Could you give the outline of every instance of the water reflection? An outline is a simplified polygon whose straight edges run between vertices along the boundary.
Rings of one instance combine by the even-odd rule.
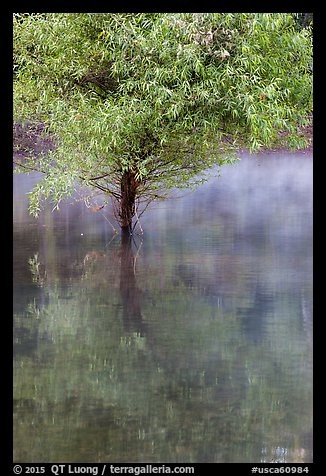
[[[137,285],[136,276],[136,259],[134,255],[132,247],[133,237],[125,233],[121,236],[120,267],[120,291],[123,313],[123,321],[126,331],[133,331],[139,333],[141,336],[145,334],[146,326],[142,319],[140,300],[140,295],[141,291]],[[140,242],[139,247],[142,246]]]
[[[260,462],[307,462],[312,460],[312,405],[311,158],[302,156],[250,158],[225,171],[221,179],[212,179],[196,193],[159,206],[144,218],[145,236],[132,240],[113,235],[104,217],[77,206],[63,207],[60,213],[52,214],[49,207],[38,222],[28,216],[22,192],[29,188],[25,177],[21,177],[14,198],[14,339],[14,459],[18,462]]]

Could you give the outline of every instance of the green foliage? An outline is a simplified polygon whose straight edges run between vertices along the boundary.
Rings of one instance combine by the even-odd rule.
[[[29,159],[29,166],[44,173],[44,179],[32,193],[31,210],[35,215],[40,210],[40,198],[51,196],[55,203],[81,183],[106,194],[121,203],[121,181],[124,173],[131,173],[136,181],[136,198],[145,204],[155,199],[167,197],[173,187],[194,187],[203,180],[203,172],[209,168],[231,161],[235,148],[234,142],[227,141],[230,135],[252,150],[275,145],[281,131],[286,133],[285,141],[294,148],[304,144],[298,133],[298,127],[307,123],[312,107],[312,42],[310,29],[298,30],[292,14],[223,14],[219,13],[137,14],[42,13],[28,15],[14,14],[14,112],[16,121],[43,123],[55,138],[56,148],[50,155]]]
[[[297,29],[300,30],[304,28],[312,28],[313,26],[313,13],[295,13],[291,14],[293,15]]]

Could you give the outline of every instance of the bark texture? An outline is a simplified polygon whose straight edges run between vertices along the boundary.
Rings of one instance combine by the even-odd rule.
[[[131,233],[132,225],[132,220],[135,214],[135,206],[137,191],[139,184],[135,177],[135,172],[129,171],[123,174],[121,181],[121,199],[119,209],[119,217],[120,225],[123,230],[129,230]]]

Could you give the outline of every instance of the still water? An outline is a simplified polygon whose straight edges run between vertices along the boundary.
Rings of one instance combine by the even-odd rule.
[[[312,156],[308,154],[272,154],[256,156],[243,155],[239,163],[223,168],[221,178],[213,177],[196,191],[155,206],[142,217],[143,237],[136,235],[131,243],[121,242],[120,237],[112,232],[110,211],[94,213],[81,204],[62,206],[60,212],[52,212],[50,204],[37,220],[28,215],[26,194],[36,179],[32,176],[14,176],[14,462],[123,462],[188,463],[213,462],[312,462]]]

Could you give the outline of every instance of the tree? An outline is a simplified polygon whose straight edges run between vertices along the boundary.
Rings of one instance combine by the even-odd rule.
[[[27,160],[18,162],[18,171],[38,170],[45,175],[30,194],[30,211],[37,216],[41,208],[41,199],[51,197],[57,207],[63,197],[72,193],[81,184],[113,200],[117,218],[123,230],[131,230],[133,217],[145,209],[151,201],[168,197],[172,188],[193,188],[203,181],[206,169],[231,162],[237,143],[255,150],[264,146],[269,147],[279,140],[279,132],[285,132],[284,140],[290,147],[301,147],[304,142],[298,129],[308,123],[312,102],[312,40],[309,28],[297,32],[294,17],[290,14],[153,13],[147,14],[36,13],[14,15],[14,116],[16,123],[43,126],[45,134],[52,134],[56,147],[46,154],[30,154]]]
[[[295,20],[296,25],[298,29],[301,29],[314,26],[313,25],[313,13],[294,13],[292,14]]]

